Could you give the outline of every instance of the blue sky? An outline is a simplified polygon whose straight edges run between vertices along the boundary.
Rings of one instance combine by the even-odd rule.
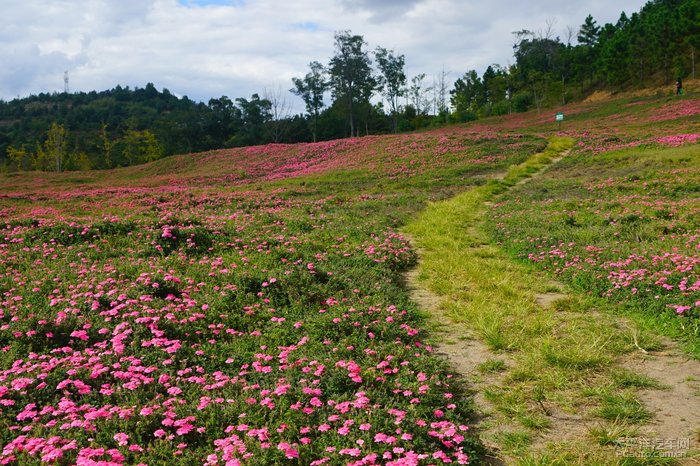
[[[544,32],[550,24],[553,34],[565,38],[569,31],[576,31],[589,13],[600,23],[615,22],[624,9],[628,14],[639,10],[645,2],[641,0],[579,0],[571,3],[558,0],[491,0],[487,2],[455,0],[67,0],[46,2],[42,0],[0,0],[4,23],[0,33],[0,98],[7,100],[31,94],[63,91],[63,73],[68,70],[71,91],[105,90],[117,85],[142,87],[150,81],[159,89],[167,88],[175,94],[206,102],[211,97],[249,97],[252,93],[281,92],[293,103],[294,111],[304,111],[300,101],[286,91],[292,86],[291,77],[305,75],[309,61],[327,62],[333,52],[334,31],[349,29],[365,37],[370,50],[380,45],[405,55],[408,77],[425,72],[428,82],[444,68],[452,82],[471,68],[481,72],[490,64],[512,64],[513,31],[525,29]]]

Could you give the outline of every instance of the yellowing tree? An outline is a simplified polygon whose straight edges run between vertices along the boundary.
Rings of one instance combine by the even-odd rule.
[[[68,134],[64,126],[53,122],[47,133],[47,137],[43,145],[38,147],[37,153],[34,162],[35,168],[41,170],[49,170],[53,169],[57,172],[63,171],[65,162],[67,155],[67,138]]]
[[[15,148],[14,146],[9,146],[7,150],[7,156],[11,163],[16,166],[17,170],[30,170],[33,156],[34,155],[29,152],[23,147],[19,148]]]
[[[127,161],[129,165],[153,161],[159,159],[164,155],[164,151],[163,147],[153,133],[147,130],[142,131],[132,130],[128,130],[125,134],[122,140],[123,148],[122,155]]]

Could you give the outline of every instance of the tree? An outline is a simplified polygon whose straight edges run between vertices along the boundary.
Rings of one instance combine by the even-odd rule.
[[[281,87],[277,86],[276,88],[270,89],[265,88],[263,92],[264,100],[270,101],[270,119],[269,123],[271,139],[273,143],[279,143],[286,134],[290,113],[290,106],[282,91]]]
[[[242,114],[240,109],[236,107],[231,99],[226,96],[222,96],[217,99],[210,99],[208,103],[209,114],[207,120],[206,134],[209,141],[206,148],[220,148],[228,145],[229,141],[242,125]]]
[[[64,126],[54,122],[48,130],[46,139],[43,147],[45,159],[53,161],[56,173],[63,171],[63,164],[67,156],[67,140],[68,134]]]
[[[292,78],[295,87],[289,91],[302,98],[305,104],[307,112],[312,120],[312,127],[313,141],[316,142],[317,138],[317,123],[320,111],[324,104],[323,98],[326,91],[328,90],[329,84],[326,78],[326,71],[322,64],[316,61],[313,61],[309,64],[310,72],[306,74],[304,78]]]
[[[378,88],[389,104],[392,117],[392,127],[395,133],[398,129],[398,105],[399,98],[405,94],[406,75],[404,71],[405,61],[404,55],[394,55],[394,52],[378,46],[375,52],[375,57],[379,70],[381,74],[378,78]]]
[[[352,35],[350,30],[335,33],[335,55],[331,58],[329,66],[330,81],[334,99],[343,101],[346,113],[346,119],[349,125],[351,137],[356,135],[355,118],[355,108],[364,101],[368,101],[376,84],[372,75],[371,61],[367,52],[362,49],[366,43],[361,35]]]
[[[700,49],[700,0],[687,0],[680,8],[680,37],[684,37],[683,44],[689,48],[691,65],[691,77],[695,80],[696,74],[696,54],[698,49]]]
[[[107,130],[107,124],[102,123],[99,139],[99,145],[102,152],[102,160],[104,167],[108,168],[112,168],[113,161],[112,160],[112,150],[114,146],[114,142],[109,138]]]
[[[585,20],[583,25],[581,26],[577,37],[578,43],[584,46],[589,47],[595,47],[598,42],[601,29],[600,27],[596,25],[596,22],[591,15],[588,15]]]
[[[129,165],[155,161],[162,157],[164,153],[163,148],[153,133],[148,130],[140,131],[132,129],[127,130],[121,142],[123,146],[122,154]]]
[[[579,68],[582,72],[587,71],[589,82],[593,82],[595,71],[594,63],[596,62],[598,54],[598,47],[601,34],[601,29],[591,15],[588,15],[579,30],[577,37],[579,46],[576,55],[578,59]]]
[[[23,147],[19,148],[15,148],[14,146],[10,145],[7,149],[7,156],[10,162],[16,166],[18,170],[25,171],[29,170],[31,166],[33,155],[29,152]]]
[[[416,111],[417,115],[427,115],[430,106],[430,102],[427,96],[432,90],[432,87],[424,87],[423,82],[426,76],[425,72],[414,76],[411,80],[411,84],[408,90],[408,98]]]
[[[252,95],[250,100],[241,97],[235,100],[241,111],[243,125],[236,139],[236,145],[253,145],[262,143],[265,124],[271,120],[271,104],[269,100],[265,99],[261,99],[257,93]]]
[[[450,91],[451,97],[451,102],[458,120],[461,121],[467,121],[475,118],[478,110],[478,98],[482,91],[482,83],[476,71],[471,69],[455,82],[454,89]]]
[[[487,115],[494,114],[502,114],[507,113],[509,109],[507,99],[509,84],[508,70],[496,64],[487,67],[482,77],[482,90],[483,96],[476,101],[485,108],[483,113]]]
[[[542,106],[549,95],[550,83],[554,76],[558,81],[563,74],[562,60],[563,52],[566,47],[560,42],[558,37],[554,39],[551,38],[551,24],[545,34],[537,34],[527,30],[520,31],[515,34],[519,42],[514,46],[516,62],[523,87],[529,88],[532,98],[537,106],[538,114],[541,110]]]
[[[445,122],[448,115],[447,95],[448,91],[447,78],[449,74],[443,67],[434,85],[435,101],[435,112],[440,117],[440,121]]]

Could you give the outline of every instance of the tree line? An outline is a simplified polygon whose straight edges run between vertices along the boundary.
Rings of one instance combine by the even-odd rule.
[[[596,90],[616,92],[626,89],[673,84],[677,79],[695,78],[697,70],[697,51],[700,47],[700,0],[652,0],[630,16],[623,12],[615,23],[598,24],[590,14],[579,28],[565,28],[564,39],[554,34],[554,24],[547,24],[543,30],[537,31],[524,30],[515,32],[514,58],[515,63],[507,67],[496,65],[488,67],[481,77],[472,69],[457,80],[451,92],[453,118],[463,121],[487,115],[501,114],[563,104],[584,98]]]
[[[561,39],[551,22],[541,31],[522,30],[514,33],[514,64],[489,66],[481,75],[470,69],[450,85],[444,70],[428,81],[426,73],[407,78],[405,56],[379,46],[371,50],[362,36],[344,30],[334,35],[334,53],[325,64],[312,60],[305,75],[293,78],[289,92],[304,101],[306,114],[291,116],[287,90],[280,88],[233,100],[224,95],[204,103],[173,95],[166,88],[159,92],[151,82],[143,88],[118,87],[104,92],[45,94],[0,103],[0,167],[9,170],[73,170],[110,168],[147,162],[172,154],[277,142],[294,143],[413,130],[427,126],[466,121],[482,117],[544,108],[577,100],[597,90],[618,91],[624,89],[671,83],[678,78],[696,77],[696,52],[700,46],[700,0],[652,0],[631,16],[622,13],[616,23],[599,25],[590,14],[579,27],[567,27]]]

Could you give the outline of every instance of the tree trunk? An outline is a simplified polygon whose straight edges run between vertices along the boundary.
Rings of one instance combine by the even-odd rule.
[[[562,74],[562,105],[565,105],[566,103],[566,89],[565,78]]]
[[[352,96],[350,93],[348,96],[348,110],[350,126],[350,137],[354,137],[355,135],[354,120],[353,115]]]
[[[695,47],[693,46],[691,46],[691,53],[692,75],[691,73],[692,79],[695,79],[696,75],[695,66]]]

